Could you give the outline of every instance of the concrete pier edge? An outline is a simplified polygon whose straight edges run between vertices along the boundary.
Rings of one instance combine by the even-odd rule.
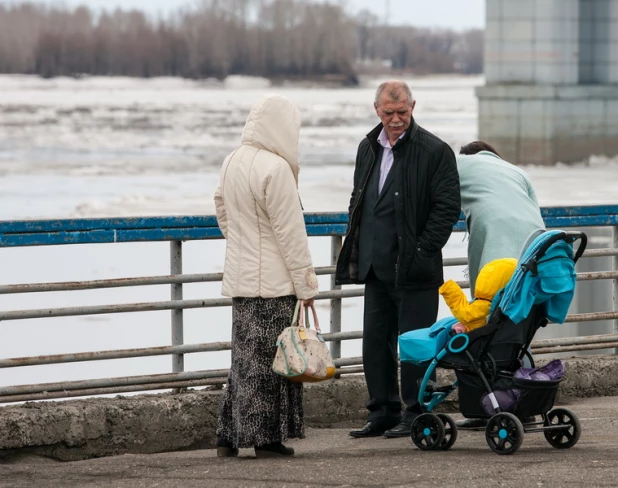
[[[209,448],[214,447],[215,434],[221,389],[207,389],[175,394],[169,393],[60,401],[28,402],[21,405],[0,407],[0,460],[26,454],[43,456],[63,461],[70,461],[130,453],[152,453]],[[365,402],[367,394],[363,376],[358,375],[342,379],[305,386],[305,418],[307,426],[326,427],[360,425],[366,418]],[[618,395],[618,356],[591,356],[565,359],[566,377],[561,384],[557,403],[573,402],[576,398]],[[457,396],[443,404],[443,410],[457,411]],[[449,371],[439,371],[440,382],[447,382],[453,373]]]

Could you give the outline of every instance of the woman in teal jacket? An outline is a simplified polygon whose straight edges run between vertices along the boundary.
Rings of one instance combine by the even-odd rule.
[[[538,203],[527,173],[520,168],[503,160],[492,146],[482,141],[476,141],[462,147],[457,158],[461,192],[461,203],[469,233],[468,252],[470,289],[473,297],[477,277],[481,269],[490,262],[502,258],[519,258],[523,248],[540,232],[545,230]]]

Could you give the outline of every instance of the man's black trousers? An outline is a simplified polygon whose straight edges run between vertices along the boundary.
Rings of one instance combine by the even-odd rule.
[[[418,400],[418,380],[423,378],[426,368],[420,367],[407,363],[401,363],[401,398],[399,394],[397,363],[398,335],[411,330],[429,327],[437,320],[439,297],[437,288],[426,290],[409,290],[395,289],[394,284],[378,280],[370,270],[365,287],[363,346],[363,359],[364,371],[369,394],[369,399],[366,406],[369,411],[368,420],[382,424],[393,425],[400,419],[405,422],[411,423],[415,416],[422,413]],[[401,399],[405,403],[406,409],[401,419]]]

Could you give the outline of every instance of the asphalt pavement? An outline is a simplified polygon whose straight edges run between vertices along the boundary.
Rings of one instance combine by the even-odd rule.
[[[167,453],[119,456],[64,463],[34,456],[23,455],[0,464],[0,487],[99,487],[103,488],[176,487],[190,488],[195,487],[333,487],[534,487],[618,487],[618,397],[599,397],[578,400],[565,406],[577,413],[582,425],[582,434],[578,444],[570,449],[561,450],[551,447],[542,433],[527,433],[520,449],[513,455],[496,455],[487,445],[484,432],[460,432],[455,444],[450,451],[421,451],[414,446],[409,438],[395,439],[378,438],[354,439],[348,436],[349,428],[323,429],[308,429],[306,439],[290,441],[287,445],[295,447],[296,457],[287,459],[256,459],[251,449],[241,450],[239,458],[217,458],[214,449]]]

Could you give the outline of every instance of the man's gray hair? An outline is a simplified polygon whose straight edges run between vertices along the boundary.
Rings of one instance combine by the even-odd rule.
[[[380,105],[379,104],[379,100],[386,89],[388,97],[395,101],[399,101],[402,91],[407,95],[408,102],[411,106],[414,100],[414,99],[410,88],[406,82],[399,80],[391,80],[381,83],[377,88],[374,101],[376,106]]]

